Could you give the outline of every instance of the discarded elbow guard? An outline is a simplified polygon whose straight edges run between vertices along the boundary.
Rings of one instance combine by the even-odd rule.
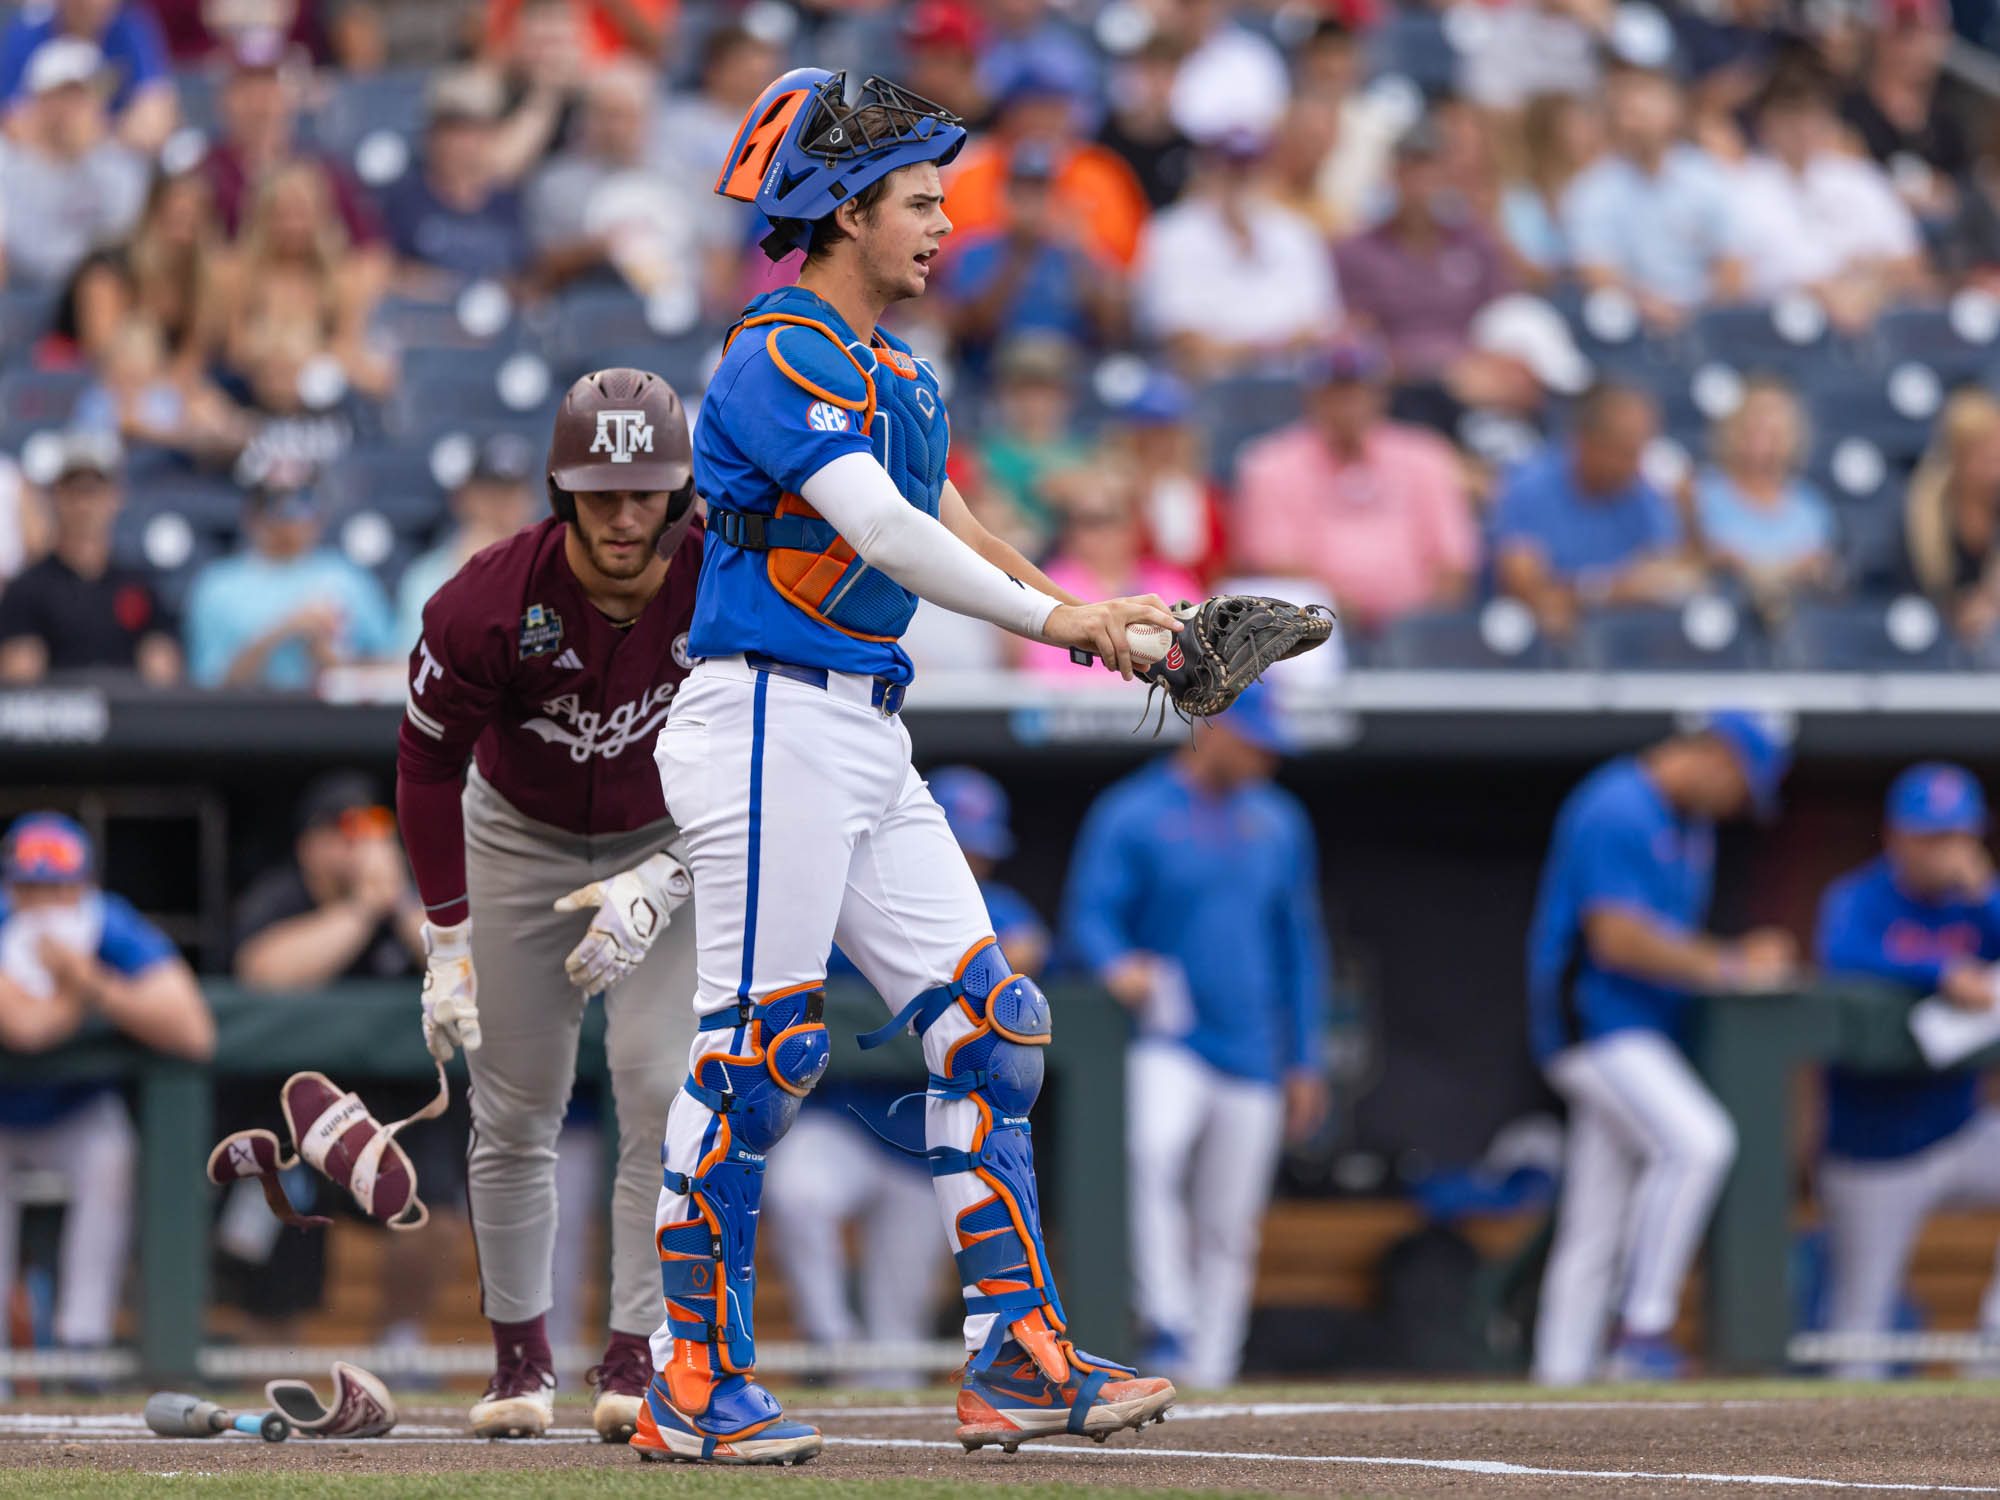
[[[333,1391],[331,1401],[322,1404],[309,1382],[295,1379],[269,1381],[265,1389],[268,1403],[290,1422],[295,1432],[308,1436],[363,1438],[384,1435],[396,1425],[397,1414],[394,1400],[383,1382],[373,1374],[342,1360],[332,1364]]]
[[[428,1210],[419,1197],[416,1170],[396,1137],[407,1125],[442,1114],[449,1101],[448,1086],[440,1065],[437,1095],[415,1114],[383,1126],[354,1092],[343,1092],[324,1074],[314,1071],[296,1073],[285,1082],[280,1100],[297,1156],[288,1155],[274,1132],[260,1128],[235,1132],[216,1145],[207,1162],[208,1179],[219,1186],[252,1177],[259,1179],[267,1202],[279,1219],[298,1228],[325,1227],[330,1219],[299,1214],[285,1194],[278,1175],[303,1160],[350,1193],[362,1212],[396,1230],[415,1230],[428,1222]]]

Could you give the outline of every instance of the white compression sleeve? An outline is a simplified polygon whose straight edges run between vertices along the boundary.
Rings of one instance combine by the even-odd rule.
[[[852,453],[833,460],[804,481],[799,492],[866,562],[922,598],[949,610],[987,621],[1029,639],[1040,639],[1043,625],[1059,601],[1016,580],[979,555],[939,521],[911,506],[873,455]]]

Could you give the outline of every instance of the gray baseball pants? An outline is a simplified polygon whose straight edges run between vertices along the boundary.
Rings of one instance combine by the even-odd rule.
[[[474,771],[469,769],[463,798],[468,885],[483,1046],[470,1055],[472,1134],[466,1178],[485,1316],[498,1322],[523,1322],[550,1310],[557,1215],[556,1144],[573,1086],[583,1003],[565,976],[564,958],[589,928],[590,913],[557,914],[551,905],[572,889],[632,867],[676,838],[670,819],[625,834],[589,836],[570,833],[524,817]],[[604,996],[610,1078],[619,1135],[617,1173],[612,1192],[610,1329],[648,1336],[662,1319],[662,1299],[652,1220],[660,1183],[660,1152],[668,1109],[685,1073],[694,1029],[695,953],[693,912],[682,907],[638,970]]]

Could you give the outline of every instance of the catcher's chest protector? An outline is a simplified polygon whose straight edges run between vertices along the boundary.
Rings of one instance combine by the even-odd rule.
[[[811,402],[809,419],[815,424],[845,423],[869,435],[872,450],[906,500],[930,516],[938,516],[949,444],[949,419],[931,366],[885,343],[878,332],[868,341],[849,342],[823,318],[825,304],[811,294],[788,287],[757,299],[727,337],[725,348],[738,337],[762,339],[773,365]],[[767,553],[768,578],[780,596],[816,619],[855,637],[884,641],[899,639],[914,613],[918,598],[863,562],[803,498],[787,492],[771,518],[711,505],[710,537]]]

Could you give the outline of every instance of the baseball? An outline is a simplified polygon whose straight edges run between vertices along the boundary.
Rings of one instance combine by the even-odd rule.
[[[1127,641],[1134,664],[1142,666],[1151,665],[1166,656],[1172,644],[1174,633],[1163,627],[1146,624],[1134,624],[1127,628]]]

